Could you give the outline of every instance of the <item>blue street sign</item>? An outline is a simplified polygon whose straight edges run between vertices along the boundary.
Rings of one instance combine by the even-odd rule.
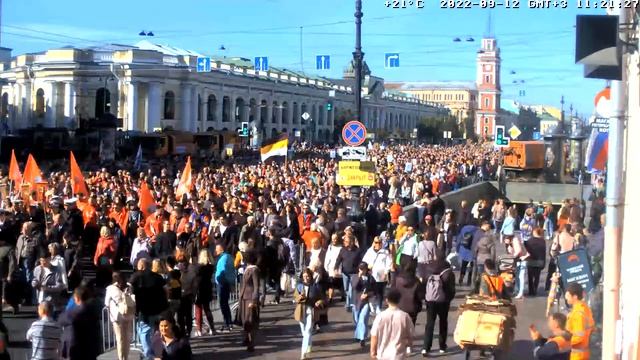
[[[255,57],[254,62],[254,66],[255,70],[262,71],[268,71],[269,67],[268,62],[268,57]]]
[[[350,121],[342,128],[342,137],[346,144],[352,146],[358,146],[362,144],[366,139],[367,132],[365,126],[361,122],[357,121]]]
[[[541,133],[539,132],[533,132],[533,140],[540,140],[541,138]]]
[[[396,68],[400,66],[399,53],[385,53],[385,68]]]
[[[316,58],[316,69],[319,70],[329,70],[330,68],[330,56],[328,55],[317,55]]]
[[[209,57],[198,57],[197,60],[197,64],[196,68],[197,72],[210,72],[211,70],[211,58]]]

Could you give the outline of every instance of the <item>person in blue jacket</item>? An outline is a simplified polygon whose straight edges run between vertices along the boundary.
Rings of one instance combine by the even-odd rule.
[[[455,248],[461,263],[460,274],[457,284],[462,285],[462,284],[467,268],[469,269],[467,280],[467,286],[471,286],[473,270],[472,261],[473,263],[474,258],[472,250],[474,234],[476,233],[479,228],[474,225],[464,225],[460,231],[456,239]]]
[[[231,310],[229,304],[229,300],[232,287],[235,285],[236,275],[232,257],[226,252],[224,246],[218,242],[215,247],[215,254],[218,259],[217,261],[216,270],[214,277],[217,288],[217,293],[219,305],[225,322],[225,326],[221,328],[221,332],[231,331],[233,329],[232,324],[232,319]]]

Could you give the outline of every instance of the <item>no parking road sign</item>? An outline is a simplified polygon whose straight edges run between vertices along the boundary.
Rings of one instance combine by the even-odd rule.
[[[342,128],[342,137],[346,144],[352,146],[358,146],[362,144],[366,139],[367,132],[365,126],[361,122],[357,121],[350,121]]]

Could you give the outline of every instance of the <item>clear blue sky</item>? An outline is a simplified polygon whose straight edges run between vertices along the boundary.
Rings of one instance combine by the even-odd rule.
[[[248,57],[268,56],[271,65],[300,70],[300,27],[303,27],[303,66],[306,71],[332,77],[340,77],[343,69],[351,58],[354,46],[354,0],[227,0],[112,0],[101,2],[81,0],[4,0],[2,46],[13,48],[15,54],[38,51],[65,45],[87,46],[110,42],[132,45],[143,38],[137,35],[142,30],[152,30],[156,36],[148,40],[194,50],[205,54]],[[385,0],[363,0],[363,47],[365,58],[373,73],[390,81],[418,81],[441,80],[475,81],[475,59],[482,35],[486,32],[489,10],[479,9],[440,9],[440,0],[426,0],[425,8],[392,9],[384,5]],[[604,81],[582,78],[582,66],[574,65],[575,31],[575,14],[604,14],[604,10],[577,10],[575,0],[569,0],[568,9],[529,9],[526,0],[520,0],[520,9],[495,9],[491,11],[493,30],[502,53],[502,76],[503,98],[516,98],[519,90],[525,90],[524,103],[559,105],[561,95],[583,115],[592,113],[594,95],[604,86]],[[384,69],[384,52],[400,52],[401,67],[397,69]],[[331,55],[332,71],[315,71],[315,55]],[[227,49],[225,54],[217,49],[223,44]],[[460,37],[463,42],[452,42],[453,37]],[[465,42],[468,36],[474,37],[475,42]],[[524,80],[525,84],[513,85],[514,81]]]

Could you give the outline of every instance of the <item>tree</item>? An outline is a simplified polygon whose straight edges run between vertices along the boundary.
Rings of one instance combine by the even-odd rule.
[[[452,116],[446,116],[448,117],[440,118],[430,117],[421,119],[417,126],[418,132],[418,138],[431,143],[439,143],[443,138],[443,131],[451,131],[451,138],[457,138],[462,137],[462,132],[457,122],[457,118]]]

